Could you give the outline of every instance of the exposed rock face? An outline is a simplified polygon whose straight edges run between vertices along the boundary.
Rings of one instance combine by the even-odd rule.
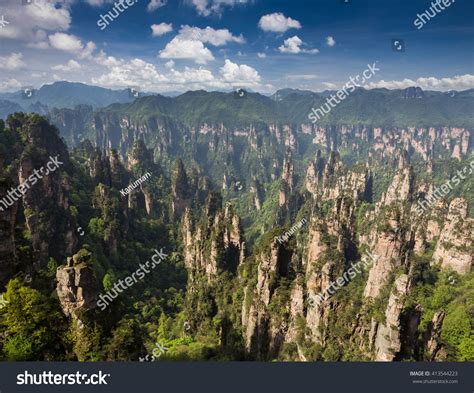
[[[412,240],[413,236],[409,229],[410,215],[409,206],[405,206],[406,202],[411,200],[414,189],[414,179],[412,167],[408,166],[405,160],[401,157],[399,165],[399,169],[395,176],[386,193],[382,196],[382,200],[376,207],[377,219],[379,223],[378,227],[373,227],[369,236],[372,253],[375,255],[376,259],[370,271],[364,293],[364,297],[377,297],[381,289],[385,285],[390,274],[396,267],[401,266],[405,259],[407,250],[413,247]]]
[[[425,97],[425,95],[423,91],[420,87],[409,87],[404,90],[404,98],[407,99],[421,99]]]
[[[18,202],[13,202],[11,206],[7,207],[0,205],[0,268],[0,291],[7,282],[9,278],[13,276],[17,263],[18,263],[17,258],[15,244],[15,238],[16,216],[18,208]],[[0,199],[7,197],[7,193],[10,189],[13,183],[7,179],[0,179]]]
[[[180,158],[176,162],[173,174],[172,183],[172,209],[174,217],[177,218],[183,214],[186,207],[189,203],[189,199],[190,193],[188,179],[183,163]]]
[[[207,203],[207,222],[204,226],[200,225],[197,226],[192,222],[190,210],[187,210],[183,217],[183,224],[182,229],[185,251],[184,255],[185,265],[189,273],[189,278],[192,283],[195,274],[203,273],[207,276],[209,281],[214,280],[220,272],[227,271],[235,274],[237,268],[244,258],[245,243],[241,234],[240,219],[233,211],[232,206],[228,204],[222,212],[221,205],[222,201],[218,195],[210,192]]]
[[[273,297],[277,295],[276,278],[288,275],[288,264],[291,259],[291,253],[288,253],[277,241],[273,241],[268,250],[264,250],[257,258],[258,262],[257,281],[255,288],[247,287],[245,290],[245,296],[256,299],[247,308],[247,302],[244,302],[242,314],[242,318],[245,329],[245,343],[247,351],[258,359],[265,359],[269,353],[274,353],[278,351],[284,339],[284,334],[287,330],[288,325],[288,321],[271,320],[270,316],[269,305]],[[294,312],[302,311],[302,292],[299,292],[300,300],[296,302]],[[282,333],[282,323],[284,324]]]
[[[439,263],[444,267],[448,266],[460,274],[466,274],[471,272],[474,254],[474,240],[472,236],[474,232],[474,219],[467,218],[467,202],[461,198],[456,198],[449,204],[449,211],[444,224],[433,258],[433,263]]]
[[[409,289],[409,280],[408,275],[403,274],[397,278],[394,285],[394,289],[390,296],[385,314],[386,322],[379,325],[375,342],[376,355],[375,359],[379,361],[392,361],[400,350],[401,346],[400,335],[400,315],[404,305],[403,300]]]
[[[425,336],[426,348],[427,356],[427,360],[445,360],[446,356],[446,353],[440,341],[442,326],[445,315],[444,311],[439,311],[434,315],[429,328]]]
[[[399,201],[410,201],[414,190],[414,179],[413,170],[404,159],[401,155],[399,166],[399,172],[397,172],[386,193],[382,198],[383,203],[386,205]]]
[[[96,307],[96,300],[99,290],[98,284],[95,277],[93,269],[89,266],[90,258],[90,254],[81,252],[67,259],[67,264],[59,267],[56,274],[57,282],[57,291],[59,300],[65,316],[76,316],[78,311],[86,311]]]
[[[292,194],[295,182],[294,171],[293,165],[291,161],[291,153],[288,151],[284,161],[283,170],[281,178],[282,180],[280,189],[279,200],[279,206],[288,206],[290,197],[291,193]]]
[[[69,180],[64,174],[71,171],[71,165],[66,147],[55,130],[43,118],[26,124],[24,128],[25,137],[32,148],[27,154],[23,154],[18,163],[18,184],[27,182],[32,185],[25,193],[22,198],[27,226],[31,234],[33,250],[37,254],[40,265],[44,266],[49,255],[59,260],[73,253],[77,245],[76,223],[69,210],[70,205],[69,194],[71,187]],[[38,181],[33,185],[30,179],[31,175],[37,177]],[[58,162],[51,170],[52,158],[56,158]],[[46,167],[48,163],[50,167]]]

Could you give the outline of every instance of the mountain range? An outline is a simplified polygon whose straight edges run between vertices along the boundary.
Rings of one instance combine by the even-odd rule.
[[[112,361],[146,359],[158,343],[165,349],[158,360],[367,361],[473,361],[474,231],[474,96],[473,91],[443,93],[411,88],[404,90],[358,89],[315,125],[307,119],[311,108],[320,106],[332,92],[317,93],[285,89],[270,97],[254,93],[191,91],[175,97],[149,95],[100,107],[91,104],[86,94],[61,93],[49,99],[73,103],[70,108],[50,106],[52,101],[34,101],[38,113],[13,113],[0,123],[0,289],[7,301],[0,309],[0,360]],[[166,257],[138,280],[136,273],[158,252]],[[55,156],[62,165],[46,176],[41,170]],[[15,102],[2,105],[16,112]],[[21,198],[12,197],[21,189]]]

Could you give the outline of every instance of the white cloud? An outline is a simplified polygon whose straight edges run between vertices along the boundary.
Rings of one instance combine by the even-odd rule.
[[[228,89],[237,86],[241,87],[264,88],[268,87],[260,85],[260,76],[256,70],[246,65],[238,65],[226,59],[224,66],[219,69],[219,73],[215,75],[208,69],[201,67],[197,68],[189,67],[185,67],[184,70],[177,70],[173,68],[175,64],[167,64],[167,71],[161,72],[152,64],[139,59],[135,59],[131,61],[121,60],[117,60],[117,65],[110,65],[108,72],[98,77],[91,79],[93,83],[106,87],[117,88],[121,88],[129,86],[141,86],[144,90],[157,92],[162,91],[191,90],[204,89],[208,90],[217,89]],[[107,57],[104,53],[103,58]]]
[[[81,51],[83,49],[83,45],[81,41],[78,37],[64,33],[56,33],[49,36],[49,41],[52,47],[59,50],[68,52],[72,52],[72,53]]]
[[[15,0],[2,0],[0,6],[0,15],[4,15],[9,22],[8,28],[0,29],[0,38],[19,39],[34,42],[36,41],[35,35],[37,30],[58,31],[64,31],[69,29],[71,22],[71,16],[67,5],[56,8],[54,2],[46,0],[36,0],[33,4],[27,5],[22,5],[21,1]]]
[[[101,50],[98,55],[94,58],[93,59],[96,63],[102,66],[110,68],[120,66],[123,62],[119,60],[112,56],[108,56],[103,50]]]
[[[0,69],[9,70],[16,70],[27,67],[26,66],[26,64],[23,60],[22,61],[23,57],[22,53],[13,53],[8,56],[3,56],[5,57],[0,56]]]
[[[438,90],[442,91],[455,90],[462,90],[474,88],[474,75],[470,74],[463,75],[458,75],[450,78],[422,77],[415,80],[409,79],[387,81],[383,80],[372,82],[364,86],[370,89],[374,88],[403,89],[414,86],[418,86],[426,90]]]
[[[262,52],[258,52],[257,54],[258,58],[266,58],[266,54]]]
[[[150,2],[147,6],[147,10],[151,12],[166,5],[167,4],[167,0],[150,0]]]
[[[232,7],[236,5],[240,5],[248,3],[249,0],[191,0],[191,2],[194,6],[199,14],[203,16],[208,16],[212,14],[212,13],[221,14],[223,10],[224,6]]]
[[[185,40],[196,40],[200,41],[204,43],[209,43],[215,46],[222,46],[230,42],[240,43],[241,44],[245,42],[243,35],[235,36],[227,29],[214,29],[208,26],[203,29],[197,27],[193,27],[186,25],[183,26],[181,26],[178,37]]]
[[[338,88],[338,85],[334,83],[328,82],[324,82],[323,85],[327,88],[333,90]]]
[[[283,33],[292,28],[299,29],[302,27],[299,21],[293,19],[289,17],[288,18],[282,13],[271,13],[273,14],[268,14],[261,17],[259,21],[258,26],[264,31],[268,31],[272,32]]]
[[[319,49],[303,49],[300,47],[304,44],[302,40],[297,36],[292,37],[285,40],[283,45],[282,45],[278,48],[281,53],[289,53],[294,54],[303,53],[314,54],[319,53]]]
[[[96,45],[91,41],[89,41],[78,56],[81,59],[90,59],[92,58],[92,54],[96,48]]]
[[[151,27],[153,36],[156,37],[160,36],[172,31],[174,29],[173,28],[172,24],[168,24],[163,22],[164,23],[157,24],[153,24]]]
[[[35,42],[29,43],[28,42],[27,47],[35,49],[39,49],[41,50],[48,49],[49,47],[49,43],[46,41],[42,41],[38,42]]]
[[[92,6],[96,6],[99,7],[105,5],[103,4],[108,4],[113,3],[113,0],[86,0],[87,3]]]
[[[82,68],[80,64],[76,61],[72,59],[65,64],[64,65],[60,64],[52,67],[53,70],[62,71],[64,72],[78,70]]]
[[[175,64],[176,63],[172,60],[169,60],[169,61],[165,63],[165,67],[170,69],[174,68]]]
[[[289,80],[310,80],[317,79],[318,77],[317,75],[311,74],[290,74],[285,77]]]
[[[180,39],[178,35],[170,41],[163,50],[159,52],[159,57],[166,59],[183,59],[194,60],[198,64],[205,64],[209,61],[214,60],[214,57],[209,49],[205,47],[201,41],[195,40],[190,40]]]
[[[17,80],[13,78],[10,78],[5,81],[0,82],[0,91],[12,91],[17,90],[22,87],[22,84]]]
[[[132,61],[128,62],[121,61],[116,65],[110,67],[110,72],[97,78],[92,78],[92,82],[106,87],[115,87],[140,86],[145,88],[155,83],[160,83],[166,81],[166,78],[156,70],[155,66],[140,59],[133,59]]]
[[[230,84],[234,85],[238,85],[241,87],[251,87],[256,85],[260,83],[261,78],[258,72],[253,68],[244,64],[239,65],[227,59],[226,58],[224,66],[220,68],[220,72],[222,76],[224,81]]]
[[[333,47],[336,43],[335,39],[331,36],[327,36],[326,39],[326,44],[331,47]]]

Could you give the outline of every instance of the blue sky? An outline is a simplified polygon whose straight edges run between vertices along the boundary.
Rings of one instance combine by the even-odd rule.
[[[420,30],[413,24],[418,15],[433,7],[431,1],[413,0],[391,1],[369,0],[351,0],[348,5],[341,0],[284,1],[242,0],[140,0],[121,12],[113,11],[114,2],[109,0],[33,0],[33,5],[22,5],[20,0],[0,0],[0,14],[10,23],[0,29],[0,91],[16,90],[23,86],[39,86],[59,80],[76,81],[113,88],[136,86],[143,90],[158,92],[183,91],[192,89],[227,90],[241,87],[268,93],[284,87],[291,87],[319,91],[344,85],[350,77],[358,75],[375,62],[380,69],[365,87],[401,88],[414,85],[433,90],[462,90],[474,87],[474,2],[470,0],[442,0],[451,4],[439,12],[429,11],[434,15]],[[97,23],[100,17],[111,11],[117,17],[101,30]],[[404,52],[393,51],[392,40],[404,40]]]

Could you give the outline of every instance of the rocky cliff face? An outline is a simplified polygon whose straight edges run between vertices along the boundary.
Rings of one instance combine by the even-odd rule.
[[[454,197],[457,190],[445,200],[439,200],[421,214],[416,213],[418,202],[433,191],[433,172],[442,165],[448,177],[472,151],[470,130],[459,128],[391,128],[359,126],[324,127],[283,122],[233,125],[218,121],[205,121],[180,128],[169,119],[122,116],[106,112],[93,114],[95,143],[84,142],[73,152],[71,160],[61,140],[39,120],[12,121],[16,137],[7,151],[0,150],[0,194],[24,181],[53,153],[66,156],[63,167],[37,183],[34,190],[0,214],[0,285],[22,272],[30,272],[51,285],[50,269],[58,261],[68,261],[56,271],[57,291],[63,313],[73,321],[94,307],[99,285],[136,268],[154,243],[170,244],[173,262],[165,275],[131,295],[138,302],[149,301],[154,307],[143,307],[143,316],[156,325],[157,314],[162,315],[156,330],[182,322],[183,313],[192,327],[193,338],[209,335],[212,355],[235,359],[266,360],[442,360],[454,355],[443,339],[450,308],[419,299],[441,288],[434,298],[453,302],[450,291],[441,286],[448,267],[460,274],[452,276],[464,284],[472,269],[473,218],[469,218],[469,193],[463,198]],[[119,191],[149,171],[153,177],[125,195]],[[174,290],[161,288],[161,281],[175,278]],[[107,320],[103,327],[117,341],[123,330],[111,334]],[[77,252],[80,242],[94,254]],[[77,232],[78,220],[86,234]],[[369,256],[370,264],[360,263]]]
[[[57,293],[63,311],[66,316],[77,318],[80,311],[86,311],[95,308],[99,290],[93,269],[90,265],[90,260],[91,254],[82,250],[81,252],[67,259],[66,265],[58,267],[56,274],[57,284]]]
[[[448,213],[444,225],[441,230],[440,236],[433,257],[433,263],[439,263],[443,267],[449,266],[455,271],[461,274],[466,274],[470,272],[473,264],[474,252],[473,244],[474,240],[472,235],[474,231],[474,219],[467,217],[467,202],[461,198],[457,198],[450,203]]]
[[[402,275],[397,278],[394,284],[392,293],[389,298],[387,308],[385,312],[385,323],[378,325],[377,333],[375,339],[375,360],[382,361],[392,361],[399,352],[401,348],[401,341],[400,337],[401,333],[401,327],[400,316],[404,306],[403,297],[409,292],[409,277],[406,275]]]

